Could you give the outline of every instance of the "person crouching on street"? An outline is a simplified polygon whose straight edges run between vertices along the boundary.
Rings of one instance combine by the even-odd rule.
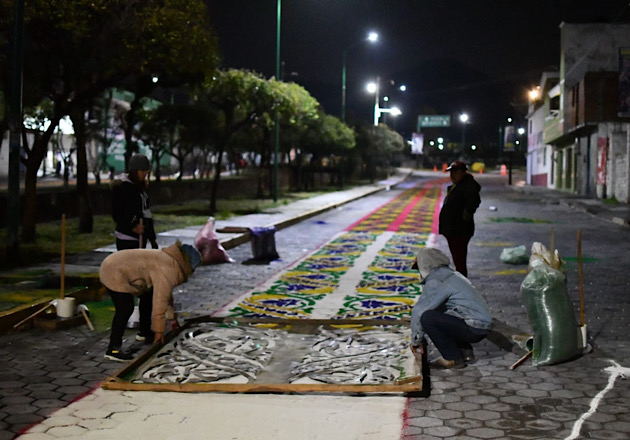
[[[447,369],[465,367],[467,362],[474,360],[472,345],[484,339],[489,333],[492,327],[492,319],[488,305],[476,287],[464,276],[449,267],[449,258],[440,250],[433,248],[423,248],[418,253],[412,268],[418,269],[423,287],[422,293],[413,308],[411,320],[411,349],[418,360],[426,344],[425,335],[429,337],[442,356],[430,363],[430,367]]]
[[[115,307],[111,330],[109,347],[105,355],[106,359],[122,362],[133,359],[130,353],[121,350],[125,329],[134,309],[134,298],[153,288],[153,301],[151,323],[154,334],[153,343],[163,343],[166,329],[166,313],[172,311],[173,302],[172,289],[185,282],[200,263],[201,255],[194,246],[178,243],[159,249],[131,249],[118,251],[105,258],[101,264],[99,274],[101,283],[106,287]],[[172,329],[177,328],[177,317],[173,314]]]

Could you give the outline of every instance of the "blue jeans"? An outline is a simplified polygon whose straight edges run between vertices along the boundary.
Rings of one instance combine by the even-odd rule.
[[[428,310],[422,314],[420,321],[426,333],[430,338],[444,359],[449,360],[458,360],[463,359],[462,349],[472,349],[471,344],[481,341],[488,335],[489,331],[475,328],[468,326],[463,319],[434,310]]]

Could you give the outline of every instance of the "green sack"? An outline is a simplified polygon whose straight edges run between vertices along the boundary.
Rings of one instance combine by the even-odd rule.
[[[534,366],[550,365],[567,361],[577,357],[580,352],[578,346],[578,328],[572,305],[567,294],[566,277],[563,273],[546,265],[540,265],[533,268],[523,281],[521,285],[521,294],[533,332],[533,351],[532,358]]]
[[[504,248],[500,255],[500,260],[505,263],[509,264],[520,265],[527,264],[529,261],[529,255],[524,245],[511,248]]]

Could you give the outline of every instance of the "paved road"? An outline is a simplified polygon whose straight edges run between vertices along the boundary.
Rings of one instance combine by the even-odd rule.
[[[629,217],[627,207],[611,207],[554,192],[506,187],[505,177],[493,175],[477,176],[483,186],[482,203],[477,215],[477,232],[470,246],[469,276],[488,298],[494,317],[507,327],[529,332],[530,326],[518,291],[525,274],[525,267],[504,265],[498,257],[502,248],[539,241],[548,244],[552,233],[561,256],[565,258],[569,295],[578,310],[577,230],[582,232],[586,316],[593,352],[574,361],[547,367],[534,367],[528,361],[515,370],[508,369],[522,354],[511,347],[507,350],[487,341],[476,346],[477,361],[461,371],[431,371],[432,389],[429,398],[310,396],[174,395],[170,393],[138,393],[92,390],[107,376],[118,369],[120,365],[102,360],[108,335],[90,333],[86,327],[56,332],[33,330],[0,337],[0,356],[7,362],[0,375],[0,439],[11,438],[30,424],[35,424],[23,438],[44,439],[63,437],[115,438],[121,435],[160,438],[322,438],[421,439],[454,438],[587,438],[630,439],[630,410],[628,382],[615,374],[630,372],[630,345],[628,341],[628,283],[630,229],[620,224]],[[191,316],[209,314],[306,255],[359,218],[392,199],[404,190],[404,184],[389,191],[380,191],[278,231],[275,240],[282,259],[269,265],[227,265],[203,267],[176,294],[182,310]],[[241,263],[252,256],[248,243],[229,250],[231,256]],[[447,252],[445,240],[437,236],[433,244]],[[438,176],[430,174],[418,177],[427,180]]]

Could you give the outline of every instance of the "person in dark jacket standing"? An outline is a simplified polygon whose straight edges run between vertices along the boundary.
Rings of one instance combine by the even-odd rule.
[[[112,216],[115,222],[116,247],[118,251],[132,249],[145,248],[149,242],[154,250],[158,248],[149,201],[147,190],[147,180],[151,167],[149,159],[144,154],[135,154],[129,159],[128,172],[120,175],[111,183],[112,189]],[[153,288],[147,290],[138,296],[139,320],[139,332],[136,336],[137,341],[153,342],[153,333],[151,329],[151,320],[153,297]]]
[[[455,269],[467,278],[467,252],[468,244],[474,233],[474,214],[481,203],[480,194],[481,187],[467,170],[467,165],[460,161],[454,161],[446,170],[450,172],[450,177],[453,184],[449,186],[439,215],[439,233],[445,236],[451,253]]]
[[[122,174],[112,182],[112,216],[116,224],[115,231],[117,250],[145,248],[149,242],[154,249],[158,248],[149,201],[147,190],[148,185],[147,180],[151,167],[149,159],[144,154],[136,154],[131,157],[128,166],[128,172]]]

